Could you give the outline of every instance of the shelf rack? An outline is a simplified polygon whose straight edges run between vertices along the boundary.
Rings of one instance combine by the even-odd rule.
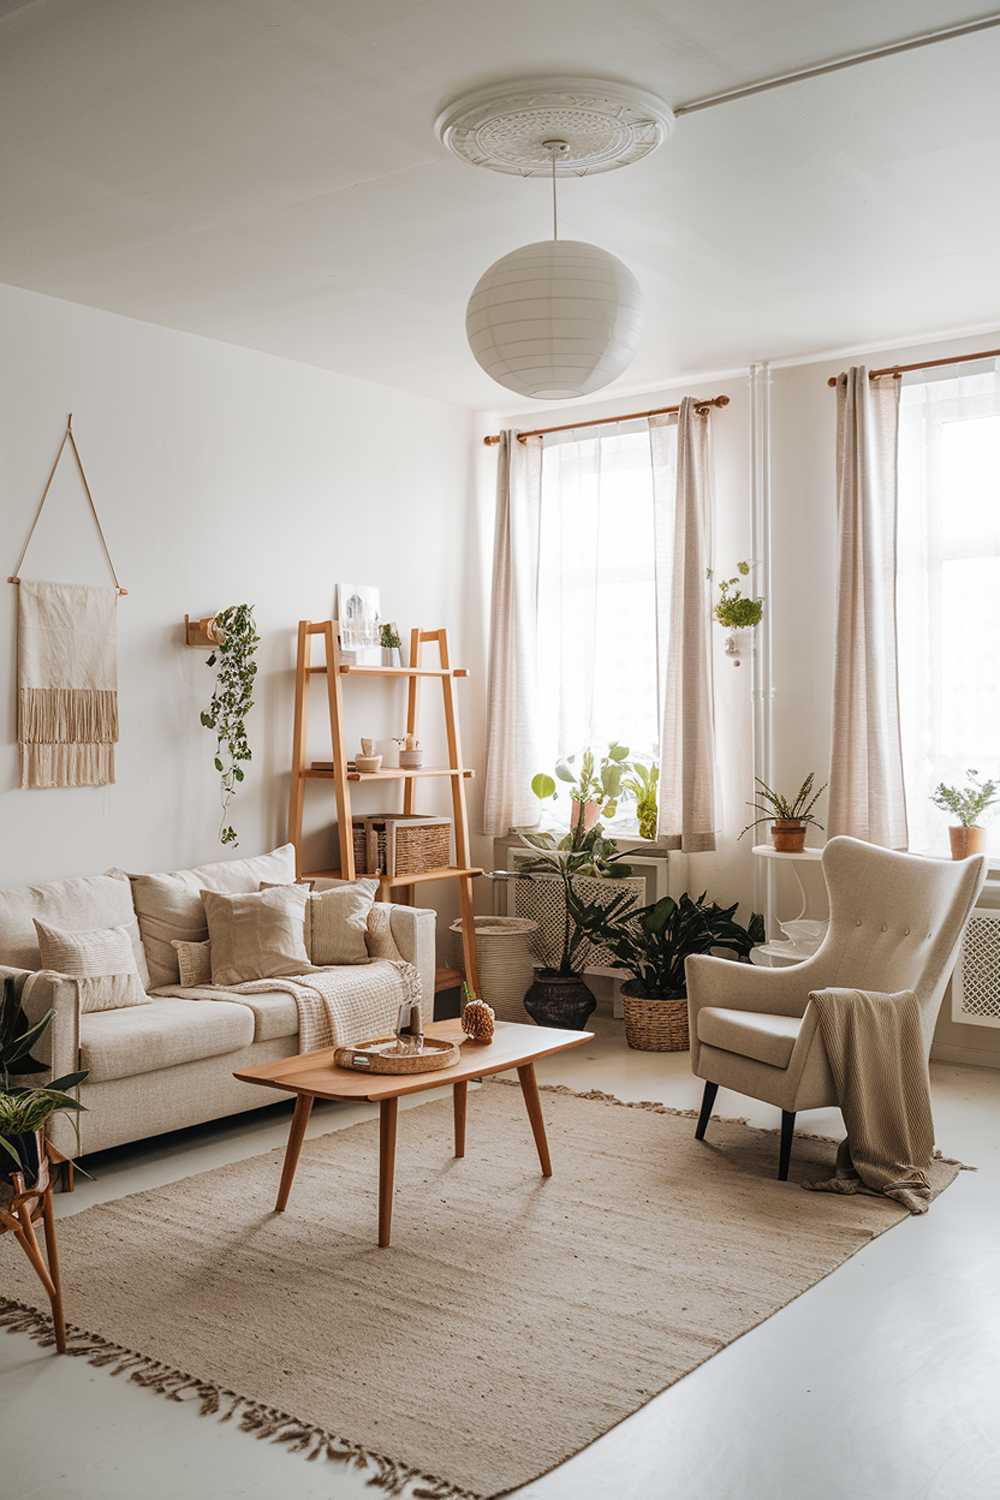
[[[339,661],[339,622],[331,620],[318,622],[300,621],[298,626],[291,784],[289,810],[289,839],[295,845],[297,874],[303,878],[340,878],[353,881],[356,874],[352,834],[351,785],[356,783],[399,782],[403,788],[403,815],[414,815],[417,784],[422,778],[447,778],[451,786],[456,864],[402,877],[381,876],[379,880],[379,899],[412,904],[415,885],[451,880],[456,883],[463,928],[463,951],[466,979],[478,993],[472,880],[484,872],[470,864],[466,783],[475,773],[463,765],[455,680],[468,676],[466,669],[451,666],[446,630],[411,630],[410,667],[353,665]],[[447,766],[362,772],[347,769],[348,759],[343,740],[343,690],[352,677],[403,679],[408,682],[406,732],[417,734],[420,680],[435,679],[441,683],[448,755]],[[301,847],[305,786],[312,780],[333,781],[336,796],[340,869],[302,872]],[[325,678],[333,759],[306,763],[309,677],[322,674]],[[437,646],[439,666],[422,666],[422,647]],[[321,665],[311,664],[312,637],[321,638],[324,658]],[[441,971],[435,989],[448,988]]]

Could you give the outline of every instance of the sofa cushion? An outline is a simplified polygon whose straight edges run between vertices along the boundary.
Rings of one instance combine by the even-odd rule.
[[[249,893],[226,894],[207,890],[201,893],[209,929],[212,979],[214,985],[234,985],[249,981],[303,973],[311,967],[306,941],[305,919],[309,894],[304,887],[287,884]]]
[[[43,968],[75,979],[81,1014],[149,1003],[139,977],[137,962],[128,929],[124,926],[73,932],[51,926],[36,918],[35,923]]]
[[[787,1068],[801,1024],[801,1019],[797,1017],[717,1007],[705,1007],[698,1011],[697,1032],[699,1040],[709,1045],[782,1069]]]
[[[262,880],[287,885],[295,881],[295,849],[288,844],[267,854],[243,859],[214,862],[195,868],[164,873],[132,875],[130,879],[139,928],[149,967],[150,987],[156,988],[179,983],[179,969],[172,941],[201,942],[209,938],[201,894],[202,889],[233,893],[257,891]]]
[[[76,876],[47,883],[0,890],[0,962],[23,969],[37,970],[42,966],[34,923],[35,917],[52,926],[71,931],[81,931],[118,926],[126,926],[136,957],[138,971],[144,987],[149,988],[150,978],[133,904],[132,890],[127,875],[119,874]]]
[[[297,1036],[299,1027],[298,1007],[292,994],[281,991],[265,991],[260,993],[233,995],[232,1002],[237,1002],[249,1009],[254,1021],[254,1042],[269,1041],[290,1036]]]
[[[369,917],[379,885],[376,880],[360,879],[333,886],[310,897],[311,917],[311,951],[313,963],[323,966],[351,965],[370,962],[370,957],[366,941]]]
[[[239,1050],[254,1041],[254,1017],[245,1005],[157,998],[146,1005],[92,1013],[80,1017],[80,1066],[90,1073],[86,1083],[98,1083],[145,1073]]]

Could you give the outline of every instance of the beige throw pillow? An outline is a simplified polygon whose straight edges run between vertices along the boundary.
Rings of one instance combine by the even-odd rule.
[[[383,903],[374,903],[370,909],[367,921],[366,946],[370,958],[402,961],[402,956],[391,930],[391,905]]]
[[[369,962],[370,957],[366,941],[369,917],[378,887],[377,881],[361,879],[329,888],[310,897],[311,919],[311,953],[313,963],[319,966],[349,965]]]
[[[310,961],[305,939],[306,906],[310,894],[302,887],[289,885],[258,892],[228,895],[206,890],[201,892],[210,937],[212,982],[218,985],[236,984],[246,981],[303,973],[310,969]]]
[[[42,968],[76,979],[82,1014],[150,1003],[139,976],[137,962],[128,927],[120,926],[75,932],[53,927],[35,918],[34,925],[38,940]]]
[[[179,973],[179,985],[186,988],[208,985],[212,983],[211,941],[195,942],[172,940],[171,946],[176,950]]]

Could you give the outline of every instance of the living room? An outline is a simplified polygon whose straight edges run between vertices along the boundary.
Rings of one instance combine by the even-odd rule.
[[[993,176],[1000,18],[947,5],[637,5],[483,5],[11,0],[0,6],[2,438],[4,727],[0,767],[0,1432],[10,1493],[74,1496],[473,1496],[959,1497],[1000,1492],[1000,1439],[982,1415],[1000,1350],[996,1276],[1000,1101],[1000,709],[988,655],[989,608],[999,577],[1000,341]]]

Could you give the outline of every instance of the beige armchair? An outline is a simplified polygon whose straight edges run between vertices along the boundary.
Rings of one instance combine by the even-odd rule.
[[[782,1111],[778,1178],[787,1179],[796,1112],[837,1105],[838,1101],[810,993],[833,986],[887,993],[913,989],[921,1006],[924,1038],[928,1054],[941,1001],[955,963],[965,925],[985,879],[987,863],[983,855],[956,862],[897,853],[846,837],[835,837],[824,848],[822,866],[829,896],[830,926],[820,949],[803,963],[781,969],[757,968],[707,956],[690,957],[686,966],[693,1073],[706,1081],[696,1136],[703,1140],[719,1085],[772,1104]]]

